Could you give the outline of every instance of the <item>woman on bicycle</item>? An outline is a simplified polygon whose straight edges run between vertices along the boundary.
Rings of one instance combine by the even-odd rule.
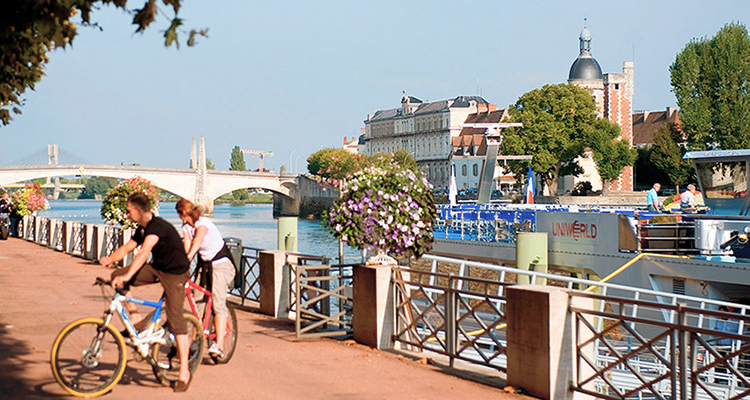
[[[215,317],[216,341],[209,347],[209,354],[219,357],[224,357],[223,348],[229,312],[226,305],[226,298],[230,284],[234,280],[235,271],[230,252],[223,239],[218,229],[210,219],[201,216],[200,210],[190,201],[182,198],[176,205],[176,210],[183,223],[183,240],[188,260],[192,260],[195,255],[199,254],[204,266],[211,266],[211,290]]]

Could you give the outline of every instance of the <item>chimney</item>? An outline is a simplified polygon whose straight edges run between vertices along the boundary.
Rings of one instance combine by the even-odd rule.
[[[668,119],[672,117],[675,111],[675,109],[673,107],[669,106],[666,109],[667,119],[668,117]]]

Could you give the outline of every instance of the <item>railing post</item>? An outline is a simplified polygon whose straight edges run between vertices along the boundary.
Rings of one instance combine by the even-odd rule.
[[[394,345],[393,335],[395,331],[394,300],[394,286],[391,281],[392,265],[377,265],[371,266],[359,264],[353,267],[353,294],[352,325],[354,340],[360,343],[379,349],[392,349]]]
[[[687,315],[684,311],[685,303],[678,303],[677,308],[678,315],[679,353],[679,398],[682,400],[689,400],[688,392],[689,360],[689,354],[688,350],[690,337],[690,332],[686,329],[687,323]]]
[[[457,349],[457,337],[456,316],[457,312],[456,308],[457,304],[457,291],[455,290],[455,286],[460,284],[461,280],[457,281],[454,276],[451,275],[446,289],[445,298],[445,312],[446,350],[449,356],[450,366],[453,368]]]
[[[259,295],[260,305],[259,309],[261,313],[278,318],[289,318],[291,296],[290,267],[287,263],[286,252],[279,250],[271,250],[269,251],[261,251],[259,255],[259,264],[260,270],[259,275],[260,291]],[[297,263],[296,257],[289,255],[289,263]]]
[[[575,317],[568,309],[571,302],[569,290],[557,287],[533,285],[517,285],[506,288],[507,352],[507,384],[525,389],[529,395],[547,400],[580,399],[593,397],[573,390],[579,372],[577,368],[577,346],[574,327]],[[593,300],[582,298],[573,298],[578,309],[593,310]],[[593,360],[593,351],[586,355]],[[588,338],[578,338],[578,341],[589,340]],[[588,370],[579,371],[584,374],[588,374]]]

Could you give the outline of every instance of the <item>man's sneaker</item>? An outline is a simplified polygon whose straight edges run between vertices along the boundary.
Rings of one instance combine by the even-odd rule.
[[[220,348],[217,343],[214,342],[209,348],[208,351],[209,355],[214,356],[218,358],[223,358],[224,354]]]

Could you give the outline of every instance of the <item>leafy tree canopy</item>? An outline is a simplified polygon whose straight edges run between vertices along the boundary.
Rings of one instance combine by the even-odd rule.
[[[705,150],[717,147],[724,149],[750,148],[750,39],[745,26],[738,23],[726,24],[712,39],[693,39],[677,56],[670,68],[671,85],[680,109],[681,126],[688,138],[690,148],[696,150]]]
[[[159,9],[156,0],[146,0],[141,8],[132,9],[127,7],[128,0],[15,0],[2,2],[0,6],[0,122],[4,125],[10,124],[11,112],[20,114],[24,99],[20,98],[27,89],[34,89],[35,84],[44,76],[44,69],[49,60],[48,52],[58,47],[64,47],[72,43],[77,33],[77,23],[84,25],[95,25],[91,19],[92,10],[109,5],[125,10],[133,15],[132,23],[136,26],[136,32],[142,32],[154,21]],[[160,0],[163,4],[171,8],[173,13],[170,23],[164,32],[165,46],[178,45],[178,31],[183,21],[177,16],[183,0]],[[191,30],[186,45],[193,46],[196,34],[207,36],[207,29],[198,31]]]
[[[113,188],[118,185],[119,181],[115,178],[97,177],[91,177],[86,181],[85,186],[80,195],[78,199],[92,199],[96,198],[96,195],[105,196],[109,190]]]
[[[363,162],[367,159],[364,157],[341,148],[326,148],[318,151],[310,155],[307,159],[309,173],[320,176],[326,179],[343,180],[346,176],[355,172],[361,169]]]
[[[575,158],[582,155],[586,147],[585,139],[596,119],[594,99],[588,90],[571,84],[544,85],[541,89],[535,89],[522,95],[510,109],[511,121],[524,123],[523,128],[503,129],[504,138],[501,145],[502,154],[533,155],[531,163],[533,171],[549,186],[552,193],[556,193],[558,178],[565,175],[581,173],[580,166],[575,162]],[[529,162],[510,163],[512,171],[518,175],[526,175]]]
[[[370,158],[369,163],[381,168],[386,168],[393,164],[397,164],[404,169],[408,169],[421,174],[421,170],[416,160],[410,152],[404,149],[399,149],[392,153],[376,153]]]
[[[619,139],[621,132],[620,126],[606,119],[598,118],[594,123],[586,127],[586,142],[593,154],[593,159],[597,166],[599,174],[603,182],[603,194],[608,193],[609,183],[620,176],[625,166],[633,165],[637,157],[637,150],[633,148],[626,142]]]
[[[682,158],[685,152],[684,141],[681,134],[674,123],[666,123],[659,127],[654,136],[654,143],[650,157],[651,162],[668,176],[672,184],[681,186],[691,181],[695,181],[694,176],[694,169],[690,161]]]
[[[230,166],[229,170],[236,171],[247,171],[245,160],[244,159],[244,155],[241,150],[240,146],[234,146],[231,153],[230,162]]]

